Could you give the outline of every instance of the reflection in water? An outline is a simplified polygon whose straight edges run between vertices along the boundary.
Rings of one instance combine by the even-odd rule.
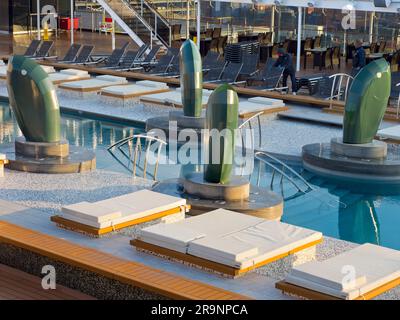
[[[140,132],[140,130],[132,127],[127,127],[94,120],[77,117],[62,115],[62,136],[68,140],[71,145],[82,146],[92,149],[105,148],[119,140],[126,137]],[[11,109],[6,105],[0,105],[0,143],[11,143],[18,136],[22,135],[13,117]]]
[[[380,227],[377,213],[375,208],[374,201],[378,198],[374,197],[368,197],[360,200],[345,208],[339,208],[338,225],[340,238],[349,241],[357,243],[367,243],[380,244]]]

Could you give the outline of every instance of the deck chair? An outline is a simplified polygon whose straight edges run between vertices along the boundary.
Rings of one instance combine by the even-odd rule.
[[[138,67],[137,69],[141,69],[144,65],[145,66],[152,64],[156,58],[156,56],[159,51],[161,47],[159,46],[153,46],[149,53],[148,53],[144,59],[136,64],[134,65]]]
[[[43,41],[40,47],[34,56],[29,57],[36,60],[43,59],[49,56],[50,51],[52,48],[54,44],[54,42],[52,41]]]
[[[121,71],[128,71],[132,69],[130,68],[134,68],[134,64],[138,62],[139,60],[140,49],[138,50],[131,50],[127,51],[125,55],[120,59],[119,65],[112,67],[107,68],[110,69]]]
[[[203,76],[203,82],[209,82],[218,81],[220,78],[223,72],[226,65],[226,62],[223,62],[218,60],[214,66],[207,71]],[[217,63],[218,65],[218,66],[216,65]]]
[[[40,40],[32,40],[29,46],[26,50],[24,54],[25,57],[34,57],[35,55],[42,43]]]
[[[75,60],[69,63],[76,64],[84,64],[89,61],[92,53],[94,49],[94,46],[90,45],[83,45],[80,51]]]
[[[250,77],[256,74],[259,61],[259,54],[252,54],[244,53],[242,60],[243,62],[243,66],[240,75],[246,77]]]
[[[280,290],[284,293],[300,296],[307,299],[328,300],[366,300],[371,299],[399,285],[400,283],[400,252],[396,250],[391,249],[367,243],[323,261],[312,261],[293,268],[285,280],[276,283],[276,288]],[[351,265],[355,272],[354,277],[351,281],[344,281],[343,267]]]
[[[218,83],[238,84],[237,80],[243,66],[243,63],[239,63],[229,62],[223,70],[223,71],[219,79],[214,81],[209,81],[207,82]]]
[[[57,61],[60,62],[64,63],[67,62],[74,62],[77,57],[80,50],[81,50],[82,46],[81,44],[72,44],[63,58]]]
[[[148,69],[147,73],[153,75],[163,75],[169,72],[173,62],[173,60],[175,56],[171,53],[167,53],[160,58],[157,64],[153,65],[152,65],[150,69]]]
[[[289,88],[281,86],[281,82],[283,74],[284,68],[278,67],[274,67],[272,66],[269,72],[262,80],[262,84],[260,85],[255,86],[251,86],[248,88],[269,91],[281,91],[286,90]]]
[[[115,49],[110,57],[105,61],[105,65],[100,68],[107,69],[111,69],[118,68],[121,61],[125,53],[125,50],[127,49]]]
[[[209,51],[208,52],[205,57],[204,56],[202,64],[203,70],[207,70],[213,68],[218,61],[218,60],[220,56],[217,52]]]
[[[149,47],[149,45],[147,44],[143,44],[139,49],[138,51],[137,60],[139,60],[143,59],[143,57],[145,53]]]
[[[275,59],[269,58],[271,59],[268,59],[264,66],[265,67],[261,70],[258,70],[255,74],[247,79],[247,81],[249,84],[255,81],[263,81],[269,76],[272,69],[277,60]]]

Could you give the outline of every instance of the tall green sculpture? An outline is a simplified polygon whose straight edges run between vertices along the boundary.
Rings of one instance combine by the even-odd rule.
[[[192,40],[188,39],[182,45],[180,51],[180,70],[181,74],[180,81],[182,92],[182,100],[184,116],[191,117],[200,117],[202,109],[202,60],[197,46]]]
[[[353,82],[349,92],[345,108],[343,131],[343,142],[350,144],[359,144],[370,143],[373,141],[385,112],[390,94],[391,82],[391,73],[389,64],[383,59],[379,59],[368,64],[358,73]]]
[[[43,142],[50,143],[61,141],[60,130],[60,111],[55,89],[47,74],[37,62],[31,59],[21,56],[16,55],[11,58],[9,62],[7,74],[7,84],[9,95],[10,104],[15,116],[20,129],[28,142]]]
[[[214,90],[209,99],[206,114],[206,120],[207,128],[211,134],[209,138],[209,161],[205,168],[204,179],[208,182],[225,184],[230,182],[233,165],[235,144],[234,140],[235,136],[235,131],[238,127],[238,112],[239,100],[236,92],[233,87],[227,84],[222,84]],[[226,128],[226,133],[225,138],[221,138],[219,142],[212,138],[212,130],[215,129],[221,134]],[[213,152],[219,152],[219,163],[213,163]]]

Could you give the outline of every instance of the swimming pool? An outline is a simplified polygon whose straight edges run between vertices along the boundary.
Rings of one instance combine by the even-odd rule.
[[[282,221],[320,231],[329,236],[358,243],[370,242],[400,250],[400,194],[399,189],[389,188],[379,188],[373,185],[354,185],[350,183],[341,183],[323,178],[303,170],[300,164],[296,168],[316,190],[291,198],[296,192],[291,184],[284,180],[282,184],[285,194],[284,214]],[[134,133],[142,132],[142,128],[62,114],[62,134],[72,145],[83,146],[95,150],[97,158],[97,168],[130,174],[114,160],[107,151],[107,147],[111,144]],[[20,135],[19,129],[13,119],[10,108],[5,104],[0,104],[0,143],[11,143],[16,136]],[[159,179],[176,178],[180,171],[179,165],[173,166],[161,166],[159,172]],[[260,185],[269,186],[270,178],[270,172],[266,171]],[[256,178],[254,174],[252,178],[253,183]]]

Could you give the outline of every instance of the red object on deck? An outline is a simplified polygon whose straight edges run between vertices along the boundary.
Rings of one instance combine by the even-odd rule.
[[[113,19],[109,17],[106,17],[105,20],[106,23],[112,23],[113,21]]]
[[[59,19],[59,28],[65,30],[70,30],[71,28],[71,18],[69,17],[63,17]],[[75,31],[76,30],[79,28],[79,18],[74,18],[74,23],[73,27]]]

